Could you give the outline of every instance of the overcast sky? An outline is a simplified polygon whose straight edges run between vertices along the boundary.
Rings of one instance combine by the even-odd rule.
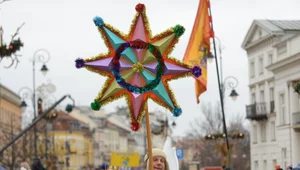
[[[47,64],[50,71],[44,78],[38,71],[36,75],[36,84],[40,85],[50,79],[56,86],[55,97],[59,98],[65,94],[71,94],[76,101],[76,105],[89,105],[101,89],[105,78],[84,69],[79,70],[74,67],[74,60],[79,57],[85,58],[108,52],[93,22],[94,16],[100,16],[108,23],[125,33],[128,33],[131,22],[135,14],[135,4],[144,3],[147,9],[147,14],[153,34],[154,35],[178,24],[184,25],[186,31],[173,51],[172,56],[182,60],[192,28],[199,0],[69,0],[13,0],[0,5],[0,23],[4,30],[4,41],[8,43],[11,35],[15,32],[16,28],[24,22],[26,23],[20,31],[20,37],[24,42],[24,46],[19,53],[22,57],[17,68],[3,69],[5,62],[0,63],[0,82],[17,93],[21,87],[26,86],[32,87],[32,65],[30,61],[35,51],[41,48],[46,49],[51,53],[51,58]],[[232,76],[237,78],[239,82],[237,90],[240,96],[234,103],[228,96],[226,100],[225,110],[228,119],[237,114],[245,115],[245,106],[249,102],[248,85],[248,73],[246,52],[241,47],[242,42],[248,30],[254,19],[299,19],[300,13],[300,0],[211,0],[213,21],[216,36],[220,39],[223,47],[223,77]],[[181,134],[189,128],[189,123],[196,117],[201,116],[200,105],[196,104],[194,89],[194,81],[191,77],[172,81],[170,85],[176,96],[178,103],[183,108],[183,114],[177,120],[176,134]],[[208,89],[200,98],[203,103],[219,101],[215,62],[208,65]],[[116,106],[125,104],[126,100],[122,99],[102,107],[107,111],[113,111]],[[150,111],[155,109],[166,110],[150,101]],[[37,70],[41,69],[42,63],[36,65]],[[231,92],[227,90],[226,97]]]

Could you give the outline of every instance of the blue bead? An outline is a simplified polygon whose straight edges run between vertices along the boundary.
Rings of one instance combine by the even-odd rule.
[[[182,109],[180,108],[174,108],[174,110],[172,112],[175,117],[177,117],[181,115],[182,111]]]
[[[135,87],[133,90],[133,92],[137,94],[141,94],[141,93],[140,89]]]
[[[104,22],[102,18],[98,16],[96,16],[93,20],[96,26],[100,27],[104,25]]]
[[[122,79],[118,78],[116,79],[117,83],[119,83],[123,80]]]

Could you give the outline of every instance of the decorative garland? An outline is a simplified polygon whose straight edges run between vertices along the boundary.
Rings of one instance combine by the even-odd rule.
[[[23,43],[20,39],[21,38],[15,39],[15,38],[19,33],[19,31],[21,28],[25,23],[22,24],[22,25],[18,27],[16,31],[12,36],[10,43],[7,45],[8,44],[3,44],[1,39],[0,46],[0,64],[3,58],[7,58],[11,60],[11,62],[8,66],[4,66],[4,68],[9,68],[15,64],[15,66],[16,68],[19,62],[18,56],[19,57],[21,56],[19,55],[14,54],[22,48],[24,44]],[[3,39],[2,34],[0,38]],[[1,29],[2,31],[2,26]]]
[[[294,83],[294,88],[295,92],[299,94],[300,96],[300,81]]]
[[[19,39],[15,40],[14,40],[10,42],[9,46],[8,46],[5,44],[4,43],[1,47],[0,45],[0,58],[9,57],[15,53],[20,50],[21,47],[23,47],[23,44],[21,40]]]
[[[48,121],[50,121],[56,119],[58,115],[56,112],[51,112],[53,113],[48,113],[47,116],[46,114],[44,118]]]
[[[215,134],[208,134],[204,136],[206,137],[203,137],[207,140],[212,140],[217,139],[224,138],[227,136],[223,133],[217,133]],[[235,132],[237,133],[229,134],[228,137],[231,137],[233,139],[243,139],[245,135],[243,134],[245,133],[239,132]]]

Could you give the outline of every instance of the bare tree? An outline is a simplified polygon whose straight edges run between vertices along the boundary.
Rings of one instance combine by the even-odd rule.
[[[23,137],[18,140],[8,148],[2,153],[0,161],[3,166],[8,169],[11,170],[17,169],[19,166],[20,161],[26,160],[26,159],[31,157],[28,154],[29,149],[28,144],[29,144],[28,139],[29,141],[28,135],[24,135]],[[10,121],[5,124],[1,124],[0,130],[1,129],[0,135],[1,134],[1,140],[4,144],[10,142],[21,130],[21,128],[17,127],[16,126],[17,122],[21,123],[20,122],[19,118],[13,114],[11,114],[10,117]]]
[[[191,124],[191,128],[186,134],[195,138],[202,139],[202,146],[200,150],[200,156],[198,157],[200,162],[200,166],[221,166],[223,161],[224,155],[227,155],[227,152],[225,140],[222,137],[216,140],[205,140],[204,137],[207,134],[223,134],[223,124],[222,119],[221,108],[219,102],[214,105],[210,103],[201,103],[201,116],[194,120]],[[242,116],[238,115],[228,121],[229,123],[227,126],[230,144],[231,152],[231,164],[233,168],[238,169],[250,169],[250,160],[249,162],[250,154],[250,146],[249,133],[243,125],[244,119]],[[244,135],[244,139],[236,139],[230,138],[231,133],[232,134],[236,133],[241,131]]]
[[[10,63],[8,66],[4,66],[4,68],[9,68],[13,66],[15,63],[15,69],[18,65],[19,61],[19,57],[21,57],[21,55],[15,53],[20,50],[20,49],[23,45],[23,44],[20,39],[21,38],[15,39],[17,35],[18,35],[20,30],[25,23],[23,23],[18,27],[16,31],[12,36],[10,43],[7,45],[5,44],[0,44],[0,63],[1,63],[4,58],[10,59],[11,62]],[[8,50],[9,49],[15,49],[12,51],[6,51],[8,45]],[[3,0],[0,4],[6,1],[8,0]]]
[[[237,117],[232,117],[234,118],[230,121],[229,128],[229,133],[231,134],[235,132],[239,131],[244,133],[244,138],[242,139],[233,140],[233,139],[230,140],[233,146],[233,151],[231,155],[232,159],[231,164],[232,167],[239,170],[239,169],[250,170],[250,133],[244,125],[243,127],[244,118],[240,115],[235,116]]]
[[[187,136],[200,137],[208,133],[220,132],[222,127],[222,122],[221,109],[220,104],[217,103],[214,107],[211,103],[202,103],[201,106],[201,113],[204,115],[192,120],[194,121],[190,123],[191,128],[190,130],[186,132]]]

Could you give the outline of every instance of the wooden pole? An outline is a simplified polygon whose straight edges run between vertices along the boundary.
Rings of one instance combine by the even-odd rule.
[[[147,136],[148,152],[149,166],[149,170],[153,170],[153,166],[152,151],[152,147],[151,132],[150,123],[150,119],[148,111],[148,110],[147,106],[145,110],[146,122]]]

